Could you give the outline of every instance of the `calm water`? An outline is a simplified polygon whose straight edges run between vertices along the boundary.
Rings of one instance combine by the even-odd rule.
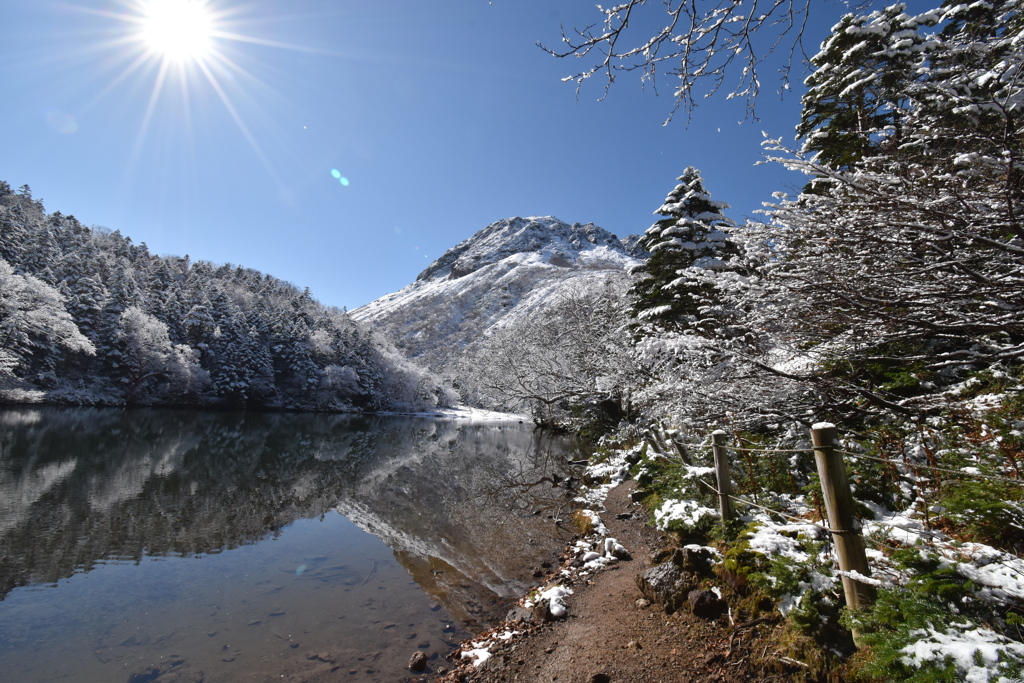
[[[473,630],[500,620],[511,601],[532,585],[529,569],[556,558],[570,534],[554,523],[568,508],[568,491],[553,484],[567,477],[568,444],[536,434],[528,424],[483,424],[414,418],[93,409],[11,409],[0,412],[0,676],[10,681],[144,682],[245,681],[401,681],[409,673],[403,668],[414,651],[443,656]],[[444,659],[432,658],[431,667],[446,666]]]

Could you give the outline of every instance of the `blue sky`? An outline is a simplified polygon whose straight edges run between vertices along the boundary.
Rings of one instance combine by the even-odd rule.
[[[160,60],[139,58],[146,45],[137,39],[142,0],[0,0],[0,85],[0,177],[15,187],[28,184],[49,210],[73,214],[85,223],[119,230],[154,252],[245,265],[309,288],[325,304],[354,308],[407,284],[445,250],[501,217],[552,214],[568,222],[593,222],[621,236],[644,231],[685,165],[700,167],[712,195],[733,205],[729,215],[740,222],[778,191],[802,182],[775,165],[759,166],[761,131],[790,138],[799,114],[798,92],[780,101],[771,69],[766,68],[758,121],[746,120],[742,104],[719,97],[703,102],[688,126],[683,118],[663,127],[672,105],[670,80],[661,82],[661,96],[623,75],[603,102],[601,83],[586,84],[578,100],[573,86],[560,81],[583,64],[548,56],[534,42],[558,43],[560,23],[569,28],[600,18],[591,0],[400,0],[207,0],[222,37],[215,37],[209,77],[188,61],[168,71],[159,90]],[[823,3],[810,42],[813,49],[844,7],[839,3]]]

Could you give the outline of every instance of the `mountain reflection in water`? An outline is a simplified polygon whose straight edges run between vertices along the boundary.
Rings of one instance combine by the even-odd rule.
[[[0,598],[0,633],[6,604],[21,590],[72,591],[73,578],[114,562],[138,566],[146,558],[201,558],[278,538],[300,520],[321,520],[336,511],[386,544],[394,559],[433,601],[464,628],[474,629],[499,618],[509,602],[531,586],[530,568],[555,559],[570,534],[553,521],[568,511],[570,493],[554,483],[568,479],[569,444],[517,423],[483,423],[407,417],[94,409],[20,408],[0,411]],[[365,586],[374,574],[386,574],[380,559],[335,561],[350,548],[328,547],[287,566],[288,573],[336,586]]]

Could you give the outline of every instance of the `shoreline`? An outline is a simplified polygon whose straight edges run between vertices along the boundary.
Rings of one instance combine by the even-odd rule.
[[[636,584],[636,576],[652,566],[655,553],[673,545],[672,539],[649,525],[646,511],[629,498],[636,484],[628,480],[609,489],[600,513],[601,536],[618,540],[631,557],[582,568],[580,541],[566,547],[561,566],[551,570],[540,589],[562,586],[567,615],[550,621],[527,616],[528,621],[508,622],[463,642],[459,648],[420,674],[411,671],[406,683],[500,683],[552,681],[574,683],[670,683],[676,681],[746,681],[761,678],[749,665],[750,643],[762,634],[757,625],[738,636],[738,628],[725,617],[712,621],[701,620],[684,610],[669,615],[645,599]],[[512,613],[523,616],[535,613],[524,598]]]

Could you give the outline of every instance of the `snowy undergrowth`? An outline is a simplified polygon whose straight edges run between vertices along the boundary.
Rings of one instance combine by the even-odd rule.
[[[704,442],[693,440],[687,446],[693,465],[653,452],[653,447],[633,449],[632,474],[646,493],[653,524],[689,543],[702,536],[724,551],[718,571],[734,609],[754,617],[767,608],[784,616],[786,628],[772,636],[779,653],[807,664],[808,679],[842,670],[850,680],[993,681],[1024,680],[1024,562],[1018,554],[1021,522],[1020,485],[1013,479],[1022,440],[1020,395],[986,391],[998,377],[969,382],[951,397],[948,412],[923,424],[892,424],[843,439],[842,446],[866,541],[871,577],[864,580],[876,587],[879,598],[870,610],[850,616],[830,535],[821,519],[821,499],[812,454],[791,453],[806,446],[806,430],[776,428],[774,438],[750,434],[741,445],[785,452],[760,454],[732,451],[733,479],[739,490],[740,521],[730,528],[720,525],[710,454]],[[857,651],[851,638],[851,627],[868,647]]]

